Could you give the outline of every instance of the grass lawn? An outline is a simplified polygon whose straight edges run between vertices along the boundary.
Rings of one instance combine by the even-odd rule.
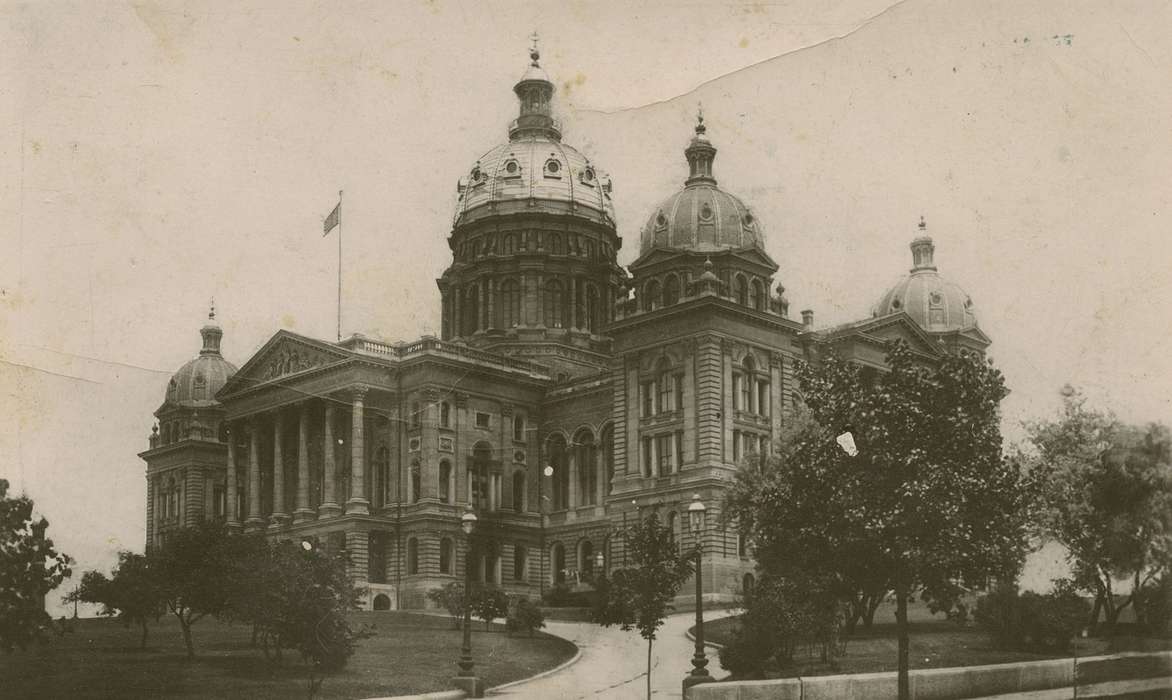
[[[1056,658],[1083,657],[1109,653],[1134,647],[1153,651],[1153,645],[1159,648],[1172,648],[1166,640],[1145,640],[1140,644],[1125,638],[1118,638],[1113,646],[1106,638],[1075,639],[1074,650],[1063,654],[1049,654],[996,649],[982,631],[974,626],[963,626],[932,615],[921,602],[909,605],[910,641],[909,661],[912,669],[937,668],[980,665]],[[839,658],[837,669],[821,662],[815,651],[800,650],[794,655],[795,666],[787,670],[786,676],[893,671],[897,669],[898,646],[893,604],[886,604],[877,611],[873,628],[865,631],[861,626],[846,640],[845,655]],[[731,631],[738,623],[738,617],[728,617],[705,624],[705,640],[722,644],[728,641]]]
[[[74,632],[21,652],[0,655],[0,696],[6,699],[27,698],[290,698],[305,697],[305,672],[295,652],[286,651],[284,667],[272,669],[259,649],[250,648],[251,628],[241,625],[229,626],[207,617],[192,628],[197,660],[187,661],[178,623],[169,615],[151,628],[146,651],[138,650],[139,632],[108,619],[77,620]],[[319,698],[363,698],[451,689],[450,678],[455,674],[462,636],[445,617],[396,612],[364,612],[351,615],[353,624],[375,624],[374,636],[360,641],[356,652],[342,672],[325,680]],[[508,637],[501,624],[486,632],[482,622],[473,622],[473,651],[477,671],[490,687],[523,678],[553,667],[570,658],[577,651],[572,643],[546,634]]]

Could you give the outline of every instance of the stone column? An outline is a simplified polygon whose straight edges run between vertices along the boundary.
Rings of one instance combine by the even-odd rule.
[[[264,521],[261,515],[261,507],[259,449],[259,427],[255,418],[249,420],[249,511],[245,526],[247,530],[256,531],[264,526]]]
[[[276,411],[273,418],[273,492],[272,496],[273,500],[272,511],[269,523],[273,526],[282,526],[289,517],[285,510],[283,435],[283,417],[281,411]]]
[[[595,470],[597,491],[596,498],[596,504],[600,506],[604,505],[608,490],[606,482],[605,463],[605,456],[603,453],[603,446],[600,440],[594,452],[594,465],[591,467]]]
[[[568,329],[573,329],[577,327],[576,291],[577,285],[577,278],[571,276],[567,291],[568,295],[569,311],[566,327]],[[563,303],[565,303],[565,297],[563,297]]]
[[[359,388],[352,391],[351,476],[351,493],[346,505],[346,514],[369,514],[369,501],[365,496],[365,464],[366,460],[364,438],[364,398],[367,392],[366,388]]]
[[[309,489],[310,473],[308,449],[310,407],[308,402],[304,402],[300,405],[298,427],[298,466],[296,508],[293,516],[294,522],[298,523],[313,519],[314,513],[309,504]]]
[[[318,507],[319,518],[325,518],[334,517],[340,514],[341,509],[337,502],[336,493],[336,463],[334,429],[334,409],[331,397],[326,397],[323,426],[323,492],[322,501]]]
[[[567,509],[571,510],[579,505],[578,490],[578,450],[576,446],[571,443],[567,446],[568,468],[568,490]]]
[[[389,458],[392,460],[388,471],[388,500],[385,508],[389,510],[391,506],[402,502],[402,466],[404,462],[403,449],[400,437],[402,433],[402,424],[401,397],[396,397],[389,410],[388,435],[387,435]]]
[[[226,492],[227,504],[227,524],[230,529],[236,530],[241,527],[238,509],[236,458],[236,443],[237,437],[234,425],[228,424],[228,455]]]

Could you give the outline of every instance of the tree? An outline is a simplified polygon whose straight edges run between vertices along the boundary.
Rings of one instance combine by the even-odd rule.
[[[509,603],[507,593],[494,586],[479,585],[473,588],[471,601],[472,611],[475,616],[485,622],[485,630],[490,629],[491,623],[496,619],[508,617]]]
[[[783,576],[791,569],[820,580],[845,601],[857,594],[895,594],[900,698],[909,697],[907,604],[916,590],[941,609],[950,610],[959,599],[962,584],[983,582],[987,577],[1014,578],[1021,568],[1028,545],[1030,507],[1035,489],[1030,476],[1002,456],[998,405],[1007,392],[1000,372],[980,356],[947,355],[928,366],[901,342],[888,349],[888,370],[869,380],[856,366],[829,353],[816,364],[803,364],[798,371],[799,384],[810,412],[809,421],[758,474],[740,474],[726,508],[752,540],[763,571]],[[852,457],[837,445],[835,436],[850,427],[859,452]]]
[[[119,562],[109,579],[99,571],[88,571],[84,573],[80,585],[64,598],[66,602],[84,602],[102,605],[101,615],[115,616],[127,626],[138,625],[141,631],[140,647],[145,649],[148,636],[148,622],[152,619],[157,620],[164,612],[158,581],[146,555],[123,551],[119,555]]]
[[[694,553],[681,553],[672,536],[671,529],[660,523],[657,513],[653,512],[626,530],[624,540],[631,567],[615,571],[609,580],[605,598],[600,600],[596,613],[596,622],[604,626],[619,625],[625,632],[635,628],[648,643],[647,662],[647,697],[651,698],[652,646],[658,629],[673,606],[671,602],[681,586],[692,574]]]
[[[25,649],[29,643],[44,636],[44,628],[51,620],[45,609],[45,596],[71,574],[71,558],[55,550],[53,541],[45,536],[49,523],[44,517],[33,518],[33,501],[26,496],[12,497],[8,495],[9,481],[0,478],[0,647],[9,653],[16,648]]]
[[[1069,385],[1063,388],[1063,410],[1057,420],[1039,421],[1028,426],[1033,453],[1028,455],[1044,483],[1043,532],[1065,546],[1076,584],[1096,597],[1089,624],[1096,627],[1101,613],[1105,615],[1108,632],[1112,632],[1121,611],[1144,597],[1135,595],[1169,568],[1172,551],[1172,439],[1166,426],[1152,424],[1142,428],[1121,424],[1113,415],[1087,407],[1085,396]],[[1121,602],[1116,599],[1114,584],[1120,579],[1130,581],[1132,591]]]
[[[148,560],[157,577],[160,597],[166,610],[174,615],[180,623],[188,658],[193,659],[195,655],[191,634],[191,627],[202,618],[220,613],[228,602],[230,589],[225,580],[231,561],[227,544],[228,535],[221,525],[206,522],[174,532],[162,547],[148,555]]]
[[[459,629],[463,619],[464,606],[466,605],[463,583],[453,581],[442,587],[430,589],[426,597],[438,606],[442,607],[449,613],[454,629]]]

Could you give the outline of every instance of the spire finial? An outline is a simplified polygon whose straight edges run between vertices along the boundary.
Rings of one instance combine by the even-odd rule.
[[[539,66],[539,61],[540,55],[538,45],[538,38],[539,40],[538,32],[535,30],[530,36],[531,41],[530,56],[533,66]]]
[[[208,317],[209,321],[215,321],[215,304],[214,297],[212,297],[210,303],[210,307]]]
[[[701,135],[706,134],[706,126],[704,125],[703,104],[698,102],[697,113],[697,124],[695,128],[696,134]]]
[[[924,231],[926,230],[926,222],[924,216],[921,214],[918,226],[919,230]]]

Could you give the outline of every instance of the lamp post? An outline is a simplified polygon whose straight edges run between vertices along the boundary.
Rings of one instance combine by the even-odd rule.
[[[479,698],[484,696],[483,682],[474,673],[474,664],[471,647],[471,591],[472,577],[471,572],[473,560],[472,553],[472,535],[477,522],[477,517],[471,507],[468,507],[461,518],[461,528],[466,536],[467,544],[465,562],[463,637],[460,659],[458,663],[459,672],[452,682],[470,697]]]
[[[696,608],[695,651],[692,660],[693,668],[683,681],[683,688],[686,697],[688,687],[713,680],[706,668],[708,661],[704,648],[702,600],[701,557],[702,536],[705,525],[705,515],[706,507],[698,494],[694,494],[688,509],[690,527],[695,543],[695,604]]]

